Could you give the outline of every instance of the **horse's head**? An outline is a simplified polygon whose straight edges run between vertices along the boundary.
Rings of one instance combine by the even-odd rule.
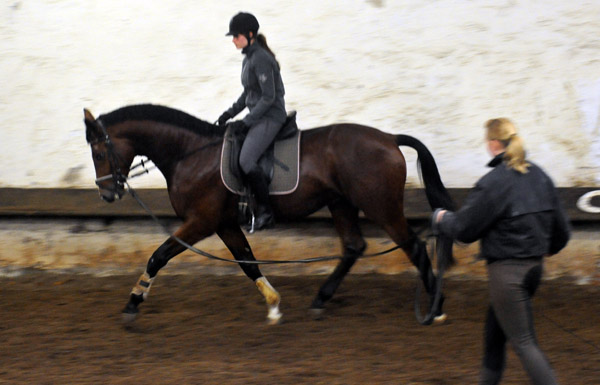
[[[124,195],[125,191],[124,184],[126,180],[133,157],[129,148],[125,141],[110,137],[107,130],[103,125],[100,119],[95,119],[91,113],[86,109],[84,109],[84,120],[86,127],[86,140],[90,144],[96,175],[96,183],[98,187],[101,198],[107,202],[113,202],[115,198],[119,199]]]

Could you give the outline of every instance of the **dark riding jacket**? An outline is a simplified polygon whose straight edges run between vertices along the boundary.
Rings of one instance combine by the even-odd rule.
[[[273,56],[267,51],[257,41],[256,43],[247,46],[242,51],[245,55],[242,65],[241,81],[244,88],[244,91],[238,99],[227,111],[231,116],[235,116],[247,106],[250,112],[242,119],[247,126],[251,126],[259,121],[260,119],[267,118],[281,124],[285,122],[286,116],[284,96],[285,92],[278,64]]]
[[[541,257],[558,253],[568,242],[570,235],[570,228],[568,220],[559,200],[552,180],[537,166],[531,162],[527,173],[523,174],[507,166],[503,159],[503,154],[499,154],[487,165],[495,168],[480,179],[470,193],[461,209],[456,212],[446,212],[438,226],[440,232],[462,242],[469,243],[481,239],[481,257],[490,262],[501,259]]]

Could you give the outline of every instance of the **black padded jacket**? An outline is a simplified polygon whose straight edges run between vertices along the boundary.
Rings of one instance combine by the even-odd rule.
[[[486,259],[489,263],[499,259],[541,257],[558,253],[568,242],[570,235],[570,225],[560,202],[552,180],[536,165],[531,162],[527,173],[523,174],[507,166],[500,153],[487,165],[495,168],[480,179],[468,196],[462,207],[457,212],[446,212],[438,226],[439,232],[462,242],[469,243],[481,239],[481,257]]]

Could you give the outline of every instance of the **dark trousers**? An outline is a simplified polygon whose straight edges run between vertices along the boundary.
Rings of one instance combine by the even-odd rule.
[[[264,119],[250,127],[241,149],[239,161],[243,173],[247,175],[249,173],[254,169],[258,167],[258,161],[268,148],[273,142],[281,127],[281,124],[268,119]]]
[[[533,315],[531,305],[531,300],[541,280],[543,267],[541,259],[513,259],[494,262],[488,265],[490,301],[485,327],[485,351],[480,378],[480,385],[487,385],[500,383],[506,360],[506,342],[510,343],[520,359],[533,384],[540,385],[552,385],[557,383],[554,373],[547,359],[538,346],[534,329]]]

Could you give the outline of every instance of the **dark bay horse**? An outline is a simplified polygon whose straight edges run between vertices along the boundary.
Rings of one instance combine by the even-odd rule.
[[[355,124],[336,124],[302,131],[301,138],[300,179],[297,189],[288,195],[270,196],[276,219],[291,220],[309,215],[325,206],[329,208],[336,229],[342,241],[343,256],[338,265],[319,290],[311,305],[313,309],[322,310],[367,245],[358,226],[359,210],[369,219],[383,228],[418,269],[427,292],[432,296],[435,291],[436,281],[425,245],[409,227],[403,212],[403,199],[406,176],[405,158],[397,146],[403,145],[411,147],[417,151],[429,203],[432,208],[453,208],[453,204],[441,180],[434,158],[421,142],[411,136],[387,134],[373,128]],[[225,187],[219,174],[224,129],[177,110],[155,105],[136,105],[121,108],[95,119],[89,111],[84,110],[87,141],[91,147],[100,195],[103,200],[111,202],[125,194],[124,184],[135,155],[143,155],[152,160],[166,179],[170,200],[175,212],[184,222],[172,235],[191,245],[215,233],[221,238],[237,261],[255,261],[250,246],[238,222],[238,197]],[[138,307],[146,298],[157,273],[169,260],[186,249],[170,236],[150,257],[146,269],[135,285],[123,313],[132,320],[138,312]],[[281,316],[279,309],[280,296],[261,273],[257,265],[240,263],[240,267],[248,277],[254,281],[267,302],[269,322],[278,322]],[[441,301],[434,313],[443,317]]]

